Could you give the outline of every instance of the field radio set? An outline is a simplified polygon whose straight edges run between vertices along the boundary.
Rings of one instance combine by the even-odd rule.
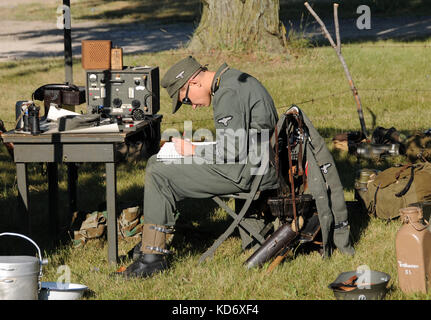
[[[136,124],[142,124],[141,120],[148,120],[153,123],[157,122],[159,127],[162,116],[157,114],[160,109],[160,91],[159,68],[155,66],[123,66],[122,48],[112,48],[111,40],[82,40],[82,66],[85,71],[86,80],[85,87],[80,87],[70,83],[53,83],[43,85],[34,91],[31,101],[18,101],[16,105],[17,130],[34,134],[41,132],[39,124],[34,119],[41,120],[44,124],[59,116],[59,112],[66,115],[74,121],[83,120],[82,127],[87,124],[88,119],[101,119],[97,126],[116,123],[120,131],[136,131]],[[67,113],[62,107],[73,107],[86,102],[87,118],[83,115]],[[40,107],[34,105],[33,100],[43,101],[45,109],[44,115],[40,117]],[[94,123],[90,123],[88,130],[92,129]],[[51,115],[48,115],[50,108],[54,108]],[[156,136],[153,132],[150,136]]]
[[[16,124],[14,132],[33,135],[57,133],[71,133],[94,134],[134,132],[123,136],[125,140],[115,145],[115,156],[118,161],[127,159],[136,160],[143,158],[147,159],[159,151],[161,136],[160,132],[162,115],[157,114],[160,110],[160,85],[159,68],[155,66],[123,66],[123,53],[122,48],[113,48],[110,40],[82,40],[82,66],[85,72],[85,87],[73,85],[72,70],[71,48],[66,49],[66,41],[70,44],[71,40],[69,36],[65,41],[65,61],[66,83],[51,83],[40,86],[33,92],[31,100],[20,100],[15,104]],[[86,114],[75,112],[75,106],[86,103]],[[35,104],[34,100],[43,101],[44,108],[44,116],[40,115],[41,108]],[[0,134],[4,131],[0,119]],[[58,142],[56,137],[53,142]]]
[[[146,116],[150,116],[156,114],[160,110],[159,67],[125,67],[121,70],[86,70],[86,87],[87,113],[99,113],[111,116],[117,116],[130,117],[134,120],[143,120]]]
[[[86,73],[86,90],[87,112],[91,114],[99,113],[108,117],[118,117],[131,118],[137,121],[156,114],[160,108],[159,81],[159,68],[147,66],[140,67],[123,66],[122,48],[113,48],[111,40],[82,40],[82,65]]]

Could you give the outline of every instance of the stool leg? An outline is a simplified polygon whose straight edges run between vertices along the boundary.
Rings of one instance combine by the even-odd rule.
[[[207,259],[208,257],[212,257],[217,248],[233,233],[236,227],[238,227],[241,222],[241,220],[244,216],[252,201],[253,197],[246,199],[245,203],[238,215],[235,215],[229,207],[218,197],[214,197],[213,200],[221,207],[227,211],[230,215],[234,217],[234,221],[231,224],[226,230],[213,244],[199,259],[199,263],[201,263]],[[242,226],[246,229],[249,226]],[[246,230],[250,232],[252,230]]]

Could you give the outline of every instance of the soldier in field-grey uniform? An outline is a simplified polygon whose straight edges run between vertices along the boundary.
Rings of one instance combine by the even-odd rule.
[[[199,157],[202,161],[198,163],[166,163],[158,161],[154,155],[149,159],[146,171],[144,201],[144,223],[142,241],[139,256],[122,274],[126,277],[147,277],[168,267],[166,256],[169,252],[166,248],[166,235],[175,223],[176,202],[186,198],[209,198],[217,195],[249,191],[252,181],[261,163],[247,160],[250,147],[259,149],[261,141],[259,136],[264,133],[270,136],[278,121],[278,116],[272,98],[260,82],[250,75],[234,69],[225,64],[221,65],[216,71],[210,71],[190,56],[178,62],[168,70],[160,83],[167,91],[172,100],[174,113],[185,103],[193,108],[213,106],[214,122],[217,133],[216,144],[207,146],[195,146],[185,139],[173,138],[176,150],[186,157]],[[270,166],[260,172],[264,175],[259,190],[276,189],[278,185],[275,169]],[[257,133],[254,137],[251,132]]]

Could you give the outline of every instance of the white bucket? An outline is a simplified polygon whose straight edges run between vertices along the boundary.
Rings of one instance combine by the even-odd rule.
[[[76,300],[80,299],[88,288],[87,286],[81,284],[69,283],[47,282],[42,282],[41,289],[39,296],[39,300]]]
[[[15,233],[0,233],[0,236],[15,236],[23,238],[29,241],[37,248],[38,254],[38,258],[30,256],[0,256],[0,300],[37,300],[40,289],[40,280],[42,276],[42,265],[47,264],[46,260],[42,260],[41,251],[35,242],[29,238],[23,235]]]

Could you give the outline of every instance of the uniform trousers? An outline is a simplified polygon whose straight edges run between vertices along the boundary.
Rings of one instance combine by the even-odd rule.
[[[145,177],[144,204],[144,223],[171,226],[175,226],[175,220],[176,202],[188,198],[210,198],[216,195],[228,194],[249,191],[242,186],[241,188],[235,183],[211,169],[211,164],[181,163],[177,163],[157,161],[155,154],[147,162]]]

